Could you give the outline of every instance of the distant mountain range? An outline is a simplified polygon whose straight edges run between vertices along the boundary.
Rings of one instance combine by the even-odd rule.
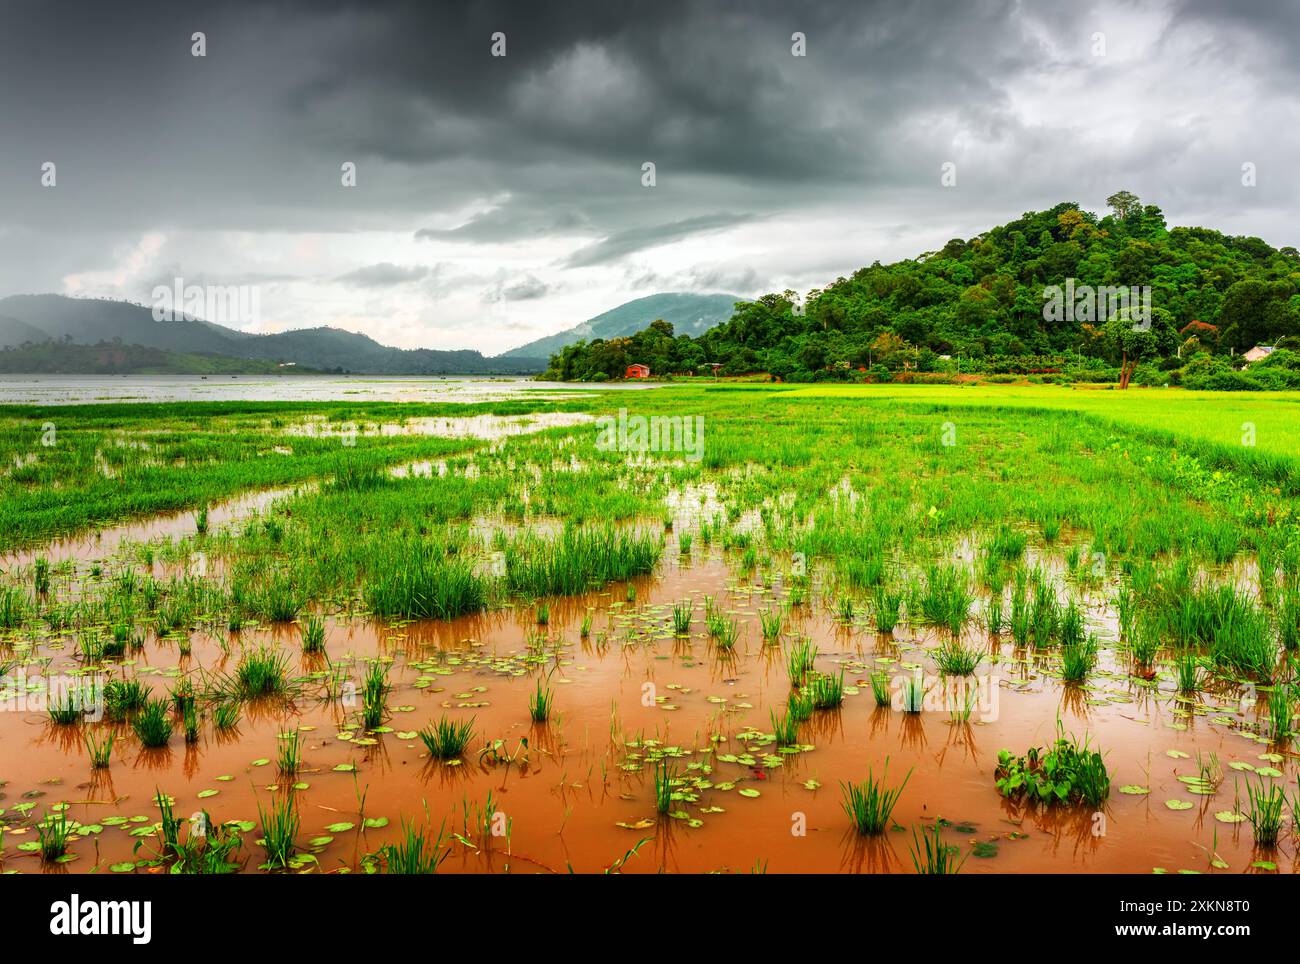
[[[160,349],[167,352],[248,360],[251,372],[264,370],[268,363],[289,363],[319,370],[374,374],[532,374],[545,369],[545,357],[486,358],[477,351],[406,350],[385,346],[364,335],[328,327],[301,329],[275,334],[248,334],[188,316],[169,321],[154,321],[152,309],[131,302],[91,299],[75,299],[53,294],[13,296],[0,300],[0,347],[19,347],[22,343],[66,340],[79,345],[115,344],[125,348]]]
[[[738,295],[667,293],[636,299],[560,333],[489,358],[470,350],[401,349],[385,346],[364,335],[324,326],[272,334],[249,334],[186,315],[171,321],[155,321],[150,307],[124,301],[71,298],[55,294],[16,295],[0,299],[0,346],[7,358],[0,360],[0,372],[95,373],[230,371],[264,372],[283,364],[320,371],[377,374],[533,374],[545,369],[550,354],[577,341],[630,335],[657,319],[669,320],[679,334],[698,335],[731,317]],[[97,348],[96,352],[52,352],[44,345],[52,341]]]
[[[660,319],[673,323],[675,334],[695,337],[731,318],[736,303],[745,300],[739,296],[727,294],[662,293],[637,299],[623,304],[562,332],[536,340],[504,353],[500,358],[548,358],[565,346],[584,340],[605,339],[629,336]]]

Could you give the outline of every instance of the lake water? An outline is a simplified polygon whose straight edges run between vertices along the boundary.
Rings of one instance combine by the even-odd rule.
[[[25,375],[0,377],[0,404],[71,404],[105,402],[251,401],[323,401],[480,402],[502,400],[528,393],[532,397],[568,398],[589,390],[640,390],[651,386],[644,384],[585,385],[535,381],[526,377],[440,376],[415,377],[409,376],[168,376]]]

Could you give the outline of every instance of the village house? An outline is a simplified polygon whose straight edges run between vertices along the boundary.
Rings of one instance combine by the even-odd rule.
[[[1245,353],[1242,357],[1249,363],[1253,363],[1269,356],[1275,349],[1274,347],[1257,345]]]
[[[629,365],[626,371],[625,377],[629,379],[646,379],[650,377],[651,372],[648,366],[640,364]]]

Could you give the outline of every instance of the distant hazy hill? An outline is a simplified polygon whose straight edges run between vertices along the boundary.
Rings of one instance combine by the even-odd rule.
[[[135,346],[187,354],[204,354],[277,363],[288,362],[311,368],[375,374],[530,374],[545,369],[545,358],[514,355],[507,359],[489,359],[474,351],[405,350],[384,346],[363,335],[326,327],[263,335],[243,333],[198,319],[185,318],[172,321],[155,322],[150,308],[126,302],[71,298],[50,294],[13,296],[0,300],[0,348],[51,340],[87,345],[118,342],[125,351]]]
[[[319,373],[304,366],[281,367],[274,362],[209,354],[171,352],[163,349],[109,342],[91,345],[46,340],[36,343],[26,343],[20,347],[0,350],[0,374],[67,374],[128,375],[183,374],[196,375],[257,374],[302,375]]]
[[[41,330],[29,324],[12,317],[0,316],[0,347],[11,345],[19,345],[26,341],[40,341],[48,337]]]
[[[628,336],[646,327],[650,322],[661,319],[672,323],[676,334],[685,334],[695,337],[730,318],[735,304],[745,299],[735,295],[719,294],[663,293],[640,298],[623,304],[565,331],[539,339],[504,353],[500,358],[540,357],[547,358],[564,347],[582,340],[605,339]]]

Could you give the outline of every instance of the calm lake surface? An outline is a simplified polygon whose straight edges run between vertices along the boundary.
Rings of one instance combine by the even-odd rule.
[[[644,384],[585,385],[535,381],[525,377],[447,376],[207,376],[171,376],[24,375],[0,377],[0,404],[80,404],[102,402],[265,401],[317,401],[480,402],[506,399],[524,395],[566,399],[590,390],[640,390],[651,386]]]

